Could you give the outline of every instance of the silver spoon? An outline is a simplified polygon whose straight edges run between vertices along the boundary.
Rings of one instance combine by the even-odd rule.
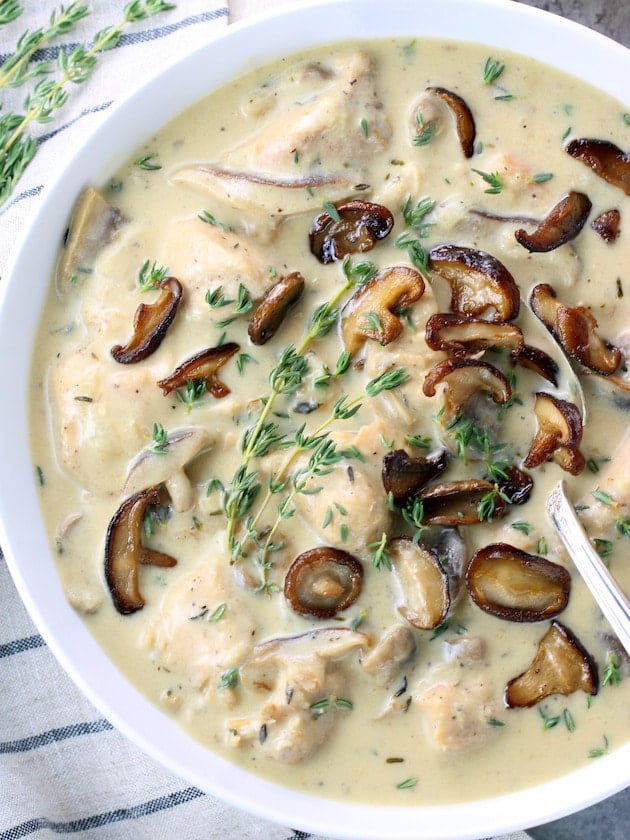
[[[630,656],[630,603],[613,578],[597,553],[592,546],[571,504],[566,497],[564,481],[560,481],[547,499],[547,512],[562,541],[586,584],[625,650]]]

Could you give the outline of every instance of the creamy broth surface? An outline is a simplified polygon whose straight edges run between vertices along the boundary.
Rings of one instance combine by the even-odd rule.
[[[482,46],[417,39],[344,43],[279,61],[214,92],[148,140],[98,193],[119,215],[92,257],[63,255],[46,306],[34,357],[31,406],[33,459],[40,475],[42,510],[66,594],[110,657],[149,698],[210,749],[264,776],[317,795],[400,805],[459,801],[515,791],[593,761],[592,752],[617,749],[630,737],[628,663],[544,515],[544,499],[561,478],[620,586],[630,593],[629,538],[619,530],[630,514],[628,421],[630,401],[624,378],[630,344],[629,197],[564,150],[573,138],[597,138],[630,149],[624,106],[547,66]],[[561,376],[557,388],[501,350],[482,354],[509,377],[513,398],[503,407],[478,394],[447,422],[443,383],[432,397],[422,392],[426,374],[449,354],[427,347],[426,320],[449,309],[450,287],[437,271],[414,268],[407,241],[426,251],[444,243],[491,254],[512,274],[524,301],[537,284],[549,284],[566,307],[588,306],[604,339],[622,351],[615,383],[578,365],[588,407],[579,449],[587,465],[575,476],[551,460],[526,471],[534,481],[530,499],[474,525],[415,527],[386,493],[381,476],[384,455],[400,449],[415,459],[446,453],[447,469],[428,483],[487,478],[488,463],[473,447],[457,454],[465,417],[489,434],[493,458],[522,468],[537,430],[533,394],[543,391],[567,402],[576,399]],[[599,675],[599,693],[552,694],[528,708],[506,708],[505,686],[529,667],[551,620],[511,621],[484,612],[472,600],[462,577],[475,551],[503,542],[569,570],[569,603],[556,617],[585,647]],[[403,330],[386,345],[364,334],[384,326],[371,307],[364,311],[349,369],[335,375],[346,335],[337,318],[325,337],[308,337],[312,314],[324,304],[342,309],[357,292],[362,263],[379,271],[405,265],[424,281],[424,294],[396,314]],[[107,527],[125,499],[148,488],[161,487],[143,543],[176,559],[175,567],[139,566],[138,584],[145,606],[125,616],[116,611],[104,575]],[[286,574],[298,554],[324,545],[352,554],[364,570],[360,595],[351,605],[327,619],[296,614],[282,592]],[[452,602],[447,615],[429,630],[409,622],[402,573],[387,568],[391,541],[402,534],[433,545],[443,567],[449,551],[464,558],[458,574],[449,567]],[[324,264],[311,253],[308,234],[316,217],[347,198],[380,204],[393,214],[393,231],[365,252]],[[167,269],[184,287],[180,305],[158,348],[138,363],[120,364],[110,350],[129,341],[138,305],[155,303],[160,291],[138,287],[141,267]],[[587,222],[573,239],[546,252],[531,252],[515,240],[515,229],[532,230],[571,191],[587,194],[592,206]],[[229,392],[218,398],[194,382],[165,394],[157,384],[197,352],[233,342],[239,348],[216,373]],[[268,342],[254,345],[247,326],[266,290],[295,271],[304,278],[304,291]],[[261,416],[273,390],[269,376],[288,346],[297,349],[305,365],[293,389],[275,396],[264,420],[275,440],[262,455]],[[475,118],[476,134],[472,157],[461,150],[452,106],[425,89],[441,88],[461,96]],[[228,528],[226,506],[239,467],[259,489],[252,506]],[[516,319],[527,342],[559,357],[545,329],[522,305]],[[331,445],[319,476],[307,464],[317,446],[298,451],[294,443],[299,430]],[[159,436],[193,428],[201,444],[183,465],[177,461],[180,444]],[[609,242],[591,227],[592,220],[613,208],[621,213],[620,234]],[[399,386],[370,396],[364,389],[381,375],[400,372]],[[410,650],[384,653],[390,631]],[[369,665],[374,650],[383,652],[387,675]],[[483,81],[489,59],[504,67],[499,76]],[[409,212],[425,198],[429,209],[412,223]],[[254,428],[259,448],[244,456]],[[616,506],[592,497],[599,488]]]

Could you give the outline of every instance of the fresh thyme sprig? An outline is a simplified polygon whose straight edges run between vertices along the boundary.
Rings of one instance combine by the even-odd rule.
[[[57,56],[59,75],[56,79],[40,79],[26,99],[23,114],[6,113],[0,120],[0,205],[5,202],[37,151],[37,141],[26,133],[33,123],[45,124],[52,121],[54,112],[62,108],[69,98],[68,86],[83,84],[90,78],[96,66],[98,53],[114,48],[118,44],[124,27],[129,23],[139,21],[149,16],[174,8],[173,4],[160,0],[134,0],[125,6],[122,18],[119,22],[97,32],[89,46],[85,44],[78,45],[69,54],[60,49]],[[55,25],[59,27],[59,17]],[[33,71],[30,75],[38,75]]]
[[[0,7],[0,25],[7,24],[18,18],[23,13],[23,9],[20,5],[19,0],[5,0]]]
[[[363,396],[359,395],[353,399],[344,394],[336,402],[329,416],[311,433],[307,435],[304,424],[296,432],[293,440],[285,442],[274,424],[267,424],[266,437],[260,436],[260,441],[271,440],[270,445],[278,443],[291,450],[281,467],[269,479],[265,496],[255,516],[248,519],[246,534],[240,541],[230,534],[229,547],[233,560],[245,556],[248,543],[252,541],[259,550],[257,560],[261,573],[260,591],[270,594],[267,572],[271,565],[267,556],[276,546],[273,539],[281,522],[291,517],[295,513],[294,500],[297,494],[309,495],[317,490],[308,488],[308,479],[329,474],[337,463],[343,458],[352,457],[353,453],[338,450],[327,429],[336,422],[351,419],[361,408]],[[370,379],[365,388],[365,394],[370,397],[398,387],[409,378],[404,368],[397,368]],[[241,486],[248,495],[241,508],[242,513],[234,519],[241,518],[249,511],[260,489],[260,484],[256,484],[256,470],[249,473],[240,472]],[[273,496],[284,491],[289,485],[291,489],[278,505],[276,519],[270,528],[261,532],[258,525],[264,511]],[[292,464],[299,455],[307,451],[311,452],[306,468],[300,468],[289,479],[288,474]],[[225,505],[225,512],[230,522],[230,513],[238,513],[238,491],[236,496],[225,496],[232,506]],[[265,446],[262,455],[271,447]]]
[[[505,187],[505,185],[498,172],[488,173],[474,168],[471,170],[481,177],[483,181],[487,183],[490,187],[483,192],[489,194],[498,194],[502,192]]]
[[[138,271],[137,276],[137,283],[140,291],[145,292],[155,289],[160,282],[165,279],[168,273],[168,268],[163,266],[158,266],[155,261],[151,266],[150,260],[147,259],[142,265]]]
[[[48,26],[36,29],[32,32],[25,31],[19,39],[14,51],[0,68],[0,87],[17,87],[27,80],[50,72],[51,61],[29,62],[36,51],[40,50],[55,37],[69,32],[75,24],[89,14],[89,8],[76,0],[66,8],[62,5],[51,12]],[[7,23],[19,16],[22,11],[18,3],[11,0],[5,0],[0,7],[0,23]]]

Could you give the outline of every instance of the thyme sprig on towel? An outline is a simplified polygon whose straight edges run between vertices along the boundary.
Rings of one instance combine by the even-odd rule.
[[[90,14],[87,8],[74,1],[68,8],[60,7],[59,11],[51,14],[48,28],[24,33],[18,41],[16,49],[0,69],[0,88],[9,84],[21,84],[29,79],[44,76],[38,80],[26,98],[23,113],[17,114],[9,111],[0,116],[0,206],[6,201],[37,152],[37,140],[27,132],[31,125],[51,123],[53,115],[68,102],[70,86],[84,84],[92,76],[100,53],[116,46],[126,25],[174,8],[174,4],[161,0],[134,0],[125,6],[120,21],[98,31],[90,44],[80,44],[69,53],[60,49],[57,54],[57,78],[49,78],[51,63],[47,61],[29,66],[36,51],[55,36],[66,33],[80,20]]]

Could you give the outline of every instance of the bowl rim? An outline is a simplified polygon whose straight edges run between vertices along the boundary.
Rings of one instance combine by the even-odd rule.
[[[197,743],[124,678],[104,653],[65,598],[57,572],[49,551],[41,520],[23,527],[24,511],[38,509],[36,472],[26,476],[23,465],[31,463],[27,435],[15,434],[16,429],[28,429],[28,391],[30,355],[15,352],[38,326],[41,311],[27,302],[40,299],[75,198],[87,179],[96,184],[102,183],[152,131],[212,89],[281,54],[337,40],[409,35],[410,27],[417,35],[487,43],[490,48],[511,53],[524,53],[590,83],[622,101],[627,94],[623,81],[630,70],[630,50],[580,24],[510,0],[392,0],[387,17],[382,15],[382,0],[320,0],[274,10],[232,25],[203,46],[158,72],[113,106],[58,173],[13,254],[0,293],[0,369],[6,393],[12,395],[0,415],[0,458],[6,478],[0,486],[0,538],[9,568],[22,600],[53,654],[86,696],[119,730],[161,764],[206,791],[261,818],[331,837],[367,840],[420,840],[459,840],[503,833],[560,818],[605,798],[630,784],[630,742],[596,762],[551,781],[503,796],[445,806],[380,806],[346,803],[291,791],[239,768]],[[331,38],[322,23],[333,15],[337,32]],[[148,116],[140,117],[145,100],[158,103]],[[125,684],[125,707],[121,708],[118,692],[121,678]],[[244,800],[239,785],[246,778],[250,797]],[[154,732],[161,733],[161,744],[155,744]],[[493,18],[492,28],[479,23]],[[186,87],[172,82],[186,79]],[[483,38],[469,37],[482,30]]]

